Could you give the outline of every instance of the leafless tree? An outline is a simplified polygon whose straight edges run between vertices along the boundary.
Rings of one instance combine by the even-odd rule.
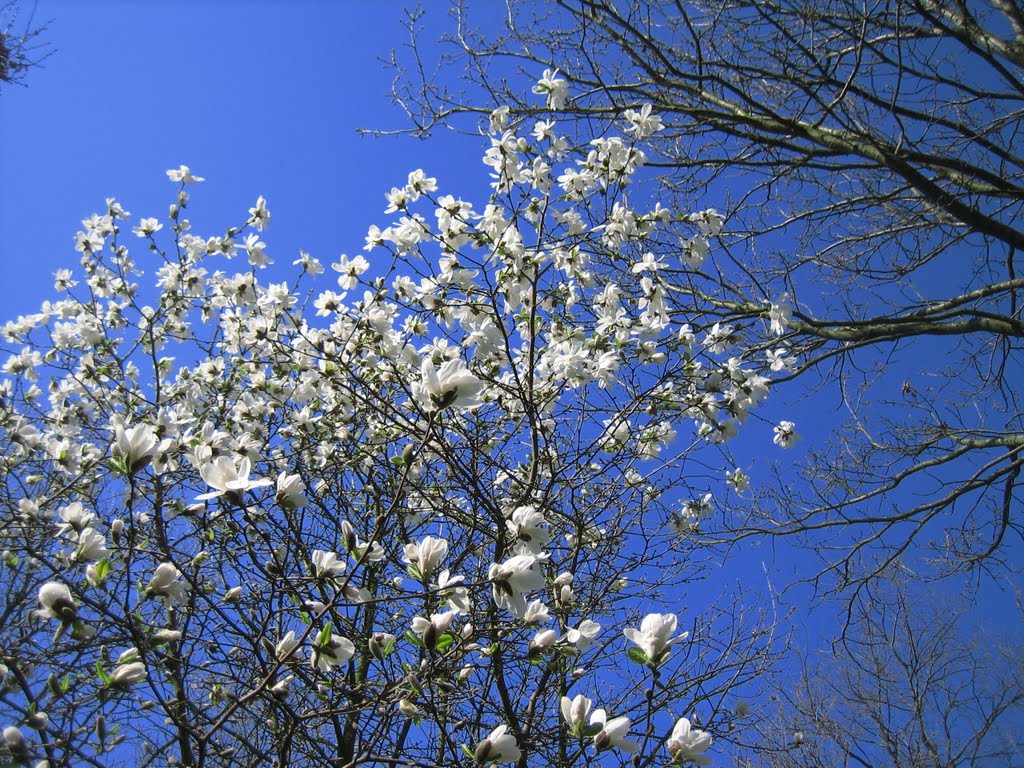
[[[780,720],[765,719],[761,724],[773,747],[759,754],[753,764],[775,768],[968,768],[1017,767],[1023,759],[1021,716],[1024,710],[1024,663],[1018,638],[971,626],[964,608],[914,593],[905,579],[880,584],[860,601],[847,640],[829,652],[804,655],[795,683],[779,686]]]
[[[29,13],[26,21],[21,17],[19,0],[8,0],[0,5],[0,84],[15,84],[22,83],[26,73],[31,68],[39,65],[50,53],[48,45],[38,39],[46,29],[47,23],[37,23],[33,13]]]
[[[510,2],[505,32],[495,35],[474,34],[474,9],[457,3],[449,49],[439,62],[430,60],[414,36],[394,91],[420,133],[444,124],[471,128],[487,103],[506,102],[520,119],[551,118],[583,128],[649,103],[664,123],[648,165],[684,209],[703,199],[728,214],[725,249],[702,265],[675,268],[676,319],[699,332],[728,323],[738,334],[763,328],[770,305],[789,306],[792,315],[774,344],[792,354],[790,396],[824,393],[817,401],[849,414],[830,443],[807,445],[800,482],[789,472],[742,515],[735,509],[703,529],[722,541],[762,534],[803,536],[823,558],[818,584],[842,588],[861,585],[900,559],[946,574],[1005,566],[1024,531],[1020,514],[1024,435],[1021,396],[1022,293],[1017,254],[1024,242],[1020,216],[1024,193],[1021,122],[1024,106],[1024,6],[1014,0],[744,0],[683,2],[562,0],[543,4]],[[538,76],[543,68],[559,68],[571,87],[571,98],[558,110],[518,96],[505,84],[513,70]],[[662,243],[666,265],[683,249],[679,238]]]

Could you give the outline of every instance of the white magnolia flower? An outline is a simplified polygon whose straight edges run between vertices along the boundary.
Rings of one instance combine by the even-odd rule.
[[[528,647],[528,654],[531,658],[537,655],[553,648],[556,644],[558,640],[558,635],[556,631],[552,629],[538,630],[530,641]]]
[[[73,502],[58,510],[58,516],[62,522],[58,524],[58,535],[63,535],[73,541],[77,541],[80,533],[91,526],[97,517],[93,512],[86,510],[80,502]]]
[[[189,589],[188,584],[180,579],[181,573],[172,563],[166,562],[160,564],[155,570],[145,593],[150,596],[164,598],[169,605],[178,604],[183,604],[187,599]]]
[[[788,371],[797,362],[797,358],[788,354],[789,350],[785,347],[781,347],[776,349],[766,351],[766,357],[772,371]]]
[[[346,562],[339,560],[337,553],[318,550],[314,550],[311,558],[314,577],[319,580],[324,580],[338,577],[346,570]]]
[[[484,740],[479,743],[475,751],[475,758],[478,764],[498,762],[507,763],[514,763],[518,762],[522,754],[515,737],[507,732],[507,726],[503,724],[494,729]]]
[[[526,625],[546,623],[551,617],[547,605],[540,600],[535,599],[528,604],[526,610],[521,618]]]
[[[468,613],[472,605],[468,588],[464,586],[465,577],[461,575],[452,576],[447,568],[437,576],[437,583],[432,586],[438,593],[441,598],[446,600],[452,611],[456,613]]]
[[[290,629],[278,642],[275,647],[275,656],[280,661],[288,660],[299,645],[299,641],[294,631]]]
[[[439,562],[444,558],[448,550],[448,543],[445,539],[428,536],[418,542],[406,544],[404,548],[403,562],[409,564],[414,578],[425,583],[429,580]]]
[[[421,362],[421,380],[413,385],[414,397],[426,411],[440,411],[447,408],[472,409],[481,406],[480,396],[485,384],[472,373],[461,359],[445,361],[438,370],[433,361],[428,357]]]
[[[136,660],[132,660],[125,663],[119,663],[111,674],[108,685],[112,687],[124,690],[141,681],[146,678],[146,669],[143,662]]]
[[[197,183],[206,180],[202,177],[194,176],[191,172],[189,166],[182,165],[177,169],[166,170],[166,174],[171,181],[178,182],[185,184]]]
[[[282,473],[278,477],[276,484],[276,502],[286,509],[293,510],[308,505],[308,499],[304,494],[307,488],[299,475]]]
[[[645,139],[665,127],[660,115],[652,113],[652,104],[644,104],[639,112],[629,109],[623,111],[623,116],[630,124],[625,130],[635,135],[637,139]]]
[[[581,736],[592,707],[592,700],[582,694],[580,694],[571,699],[566,696],[561,697],[560,708],[563,718],[569,727],[570,732],[577,737]]]
[[[424,645],[429,648],[434,648],[441,635],[448,633],[455,614],[452,610],[445,612],[432,614],[429,619],[419,616],[414,617],[412,621],[412,631],[422,638]]]
[[[702,754],[713,744],[711,735],[699,729],[692,728],[689,720],[682,716],[675,725],[666,747],[674,763],[679,764],[692,763],[698,766],[707,766],[712,764],[712,758]]]
[[[311,663],[314,668],[320,671],[326,672],[352,658],[355,652],[354,644],[348,639],[340,636],[334,636],[329,629],[318,637],[313,647],[311,657]]]
[[[568,84],[566,80],[558,77],[559,71],[546,69],[536,85],[532,88],[533,94],[546,95],[548,108],[558,110],[564,107],[568,94]]]
[[[608,719],[606,712],[602,707],[594,711],[590,719],[591,725],[600,725],[602,730],[594,736],[594,744],[598,752],[616,748],[629,753],[636,752],[640,748],[637,743],[626,739],[630,725],[630,719],[621,716]]]
[[[249,457],[243,457],[237,465],[230,456],[220,456],[213,461],[205,464],[200,468],[200,473],[204,481],[215,490],[198,496],[196,500],[206,500],[225,495],[237,496],[247,490],[272,485],[273,481],[266,478],[258,478],[250,481],[251,463]]]
[[[545,585],[544,576],[533,568],[542,558],[532,554],[521,554],[512,557],[501,564],[491,564],[488,573],[488,578],[492,583],[493,596],[497,605],[505,608],[518,617],[525,615],[527,607],[526,594]]]
[[[668,649],[676,640],[685,640],[688,635],[687,631],[678,636],[672,637],[677,627],[677,617],[672,614],[649,614],[643,619],[640,629],[628,628],[624,630],[624,635],[644,652],[647,664],[653,667],[661,663],[667,656]]]
[[[122,459],[130,474],[134,474],[142,470],[152,461],[158,442],[156,434],[151,426],[145,424],[142,424],[127,428],[123,425],[116,425],[115,430],[115,437],[111,452],[114,456]]]
[[[56,582],[50,582],[41,586],[38,597],[41,607],[36,613],[39,617],[58,619],[65,623],[73,622],[77,616],[77,608],[69,589],[66,585]]]
[[[577,648],[581,652],[585,652],[593,643],[601,629],[601,625],[589,619],[585,619],[575,628],[570,628],[566,635],[566,640]]]
[[[736,468],[728,473],[726,479],[728,484],[738,493],[743,493],[750,488],[750,479],[740,468]]]
[[[106,546],[105,536],[92,528],[87,528],[80,533],[73,558],[75,562],[95,562],[106,558],[110,553]]]
[[[783,448],[791,448],[800,437],[796,431],[794,422],[784,420],[774,427],[774,433],[773,443]]]

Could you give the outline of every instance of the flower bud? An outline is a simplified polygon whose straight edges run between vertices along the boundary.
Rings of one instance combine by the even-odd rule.
[[[418,715],[419,711],[415,704],[407,699],[401,699],[398,704],[399,711],[404,715],[408,717],[414,717]]]
[[[490,739],[484,739],[477,747],[474,753],[475,760],[479,763],[485,763],[493,750],[493,744]]]

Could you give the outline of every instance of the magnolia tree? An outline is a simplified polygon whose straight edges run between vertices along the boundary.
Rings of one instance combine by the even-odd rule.
[[[493,113],[484,161],[493,178],[491,198],[480,207],[458,198],[421,170],[387,194],[389,226],[369,228],[364,256],[344,256],[327,267],[303,252],[287,282],[260,281],[271,250],[260,238],[271,216],[262,197],[238,225],[212,235],[194,233],[186,216],[196,176],[185,167],[167,173],[178,189],[167,218],[134,218],[114,199],[76,235],[82,271],[57,273],[58,299],[2,328],[6,357],[0,414],[3,465],[0,590],[0,708],[6,761],[26,765],[454,765],[710,764],[715,754],[743,740],[738,703],[772,660],[774,615],[694,586],[702,571],[688,538],[710,500],[694,494],[691,478],[716,476],[724,493],[743,492],[747,478],[729,462],[724,446],[769,389],[770,360],[746,351],[727,326],[692,330],[679,306],[670,309],[650,240],[668,223],[693,230],[675,270],[705,255],[724,223],[715,211],[673,212],[626,188],[645,161],[640,143],[661,126],[649,109],[623,113],[620,136],[595,137],[580,160],[550,122],[512,125],[501,108]],[[751,350],[785,330],[785,311],[768,307],[762,324],[745,332]],[[534,90],[551,105],[564,97],[565,81],[549,71]],[[793,424],[776,428],[776,444],[792,443]]]

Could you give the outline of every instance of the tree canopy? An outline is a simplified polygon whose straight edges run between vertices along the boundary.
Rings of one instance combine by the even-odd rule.
[[[776,339],[749,354],[766,355],[800,390],[832,393],[818,401],[848,413],[831,444],[809,450],[800,483],[787,474],[743,516],[732,510],[703,523],[708,539],[797,534],[824,557],[817,584],[827,589],[855,586],[899,561],[931,574],[985,571],[1019,563],[1021,470],[1024,448],[1020,394],[1023,280],[1018,269],[1022,191],[1021,135],[1024,11],[1017,2],[746,2],[669,2],[563,0],[547,4],[511,3],[506,33],[491,36],[474,32],[472,6],[455,6],[456,29],[437,71],[466,73],[462,80],[436,75],[413,42],[409,75],[399,78],[397,96],[421,133],[448,122],[470,127],[483,101],[498,99],[522,119],[547,118],[581,133],[648,104],[662,121],[647,165],[663,184],[664,200],[709,199],[724,215],[723,246],[696,269],[689,263],[685,234],[663,239],[658,255],[668,257],[670,311],[700,329],[728,325],[738,335],[782,312],[787,321]],[[572,94],[544,107],[516,96],[503,72],[556,67]]]

